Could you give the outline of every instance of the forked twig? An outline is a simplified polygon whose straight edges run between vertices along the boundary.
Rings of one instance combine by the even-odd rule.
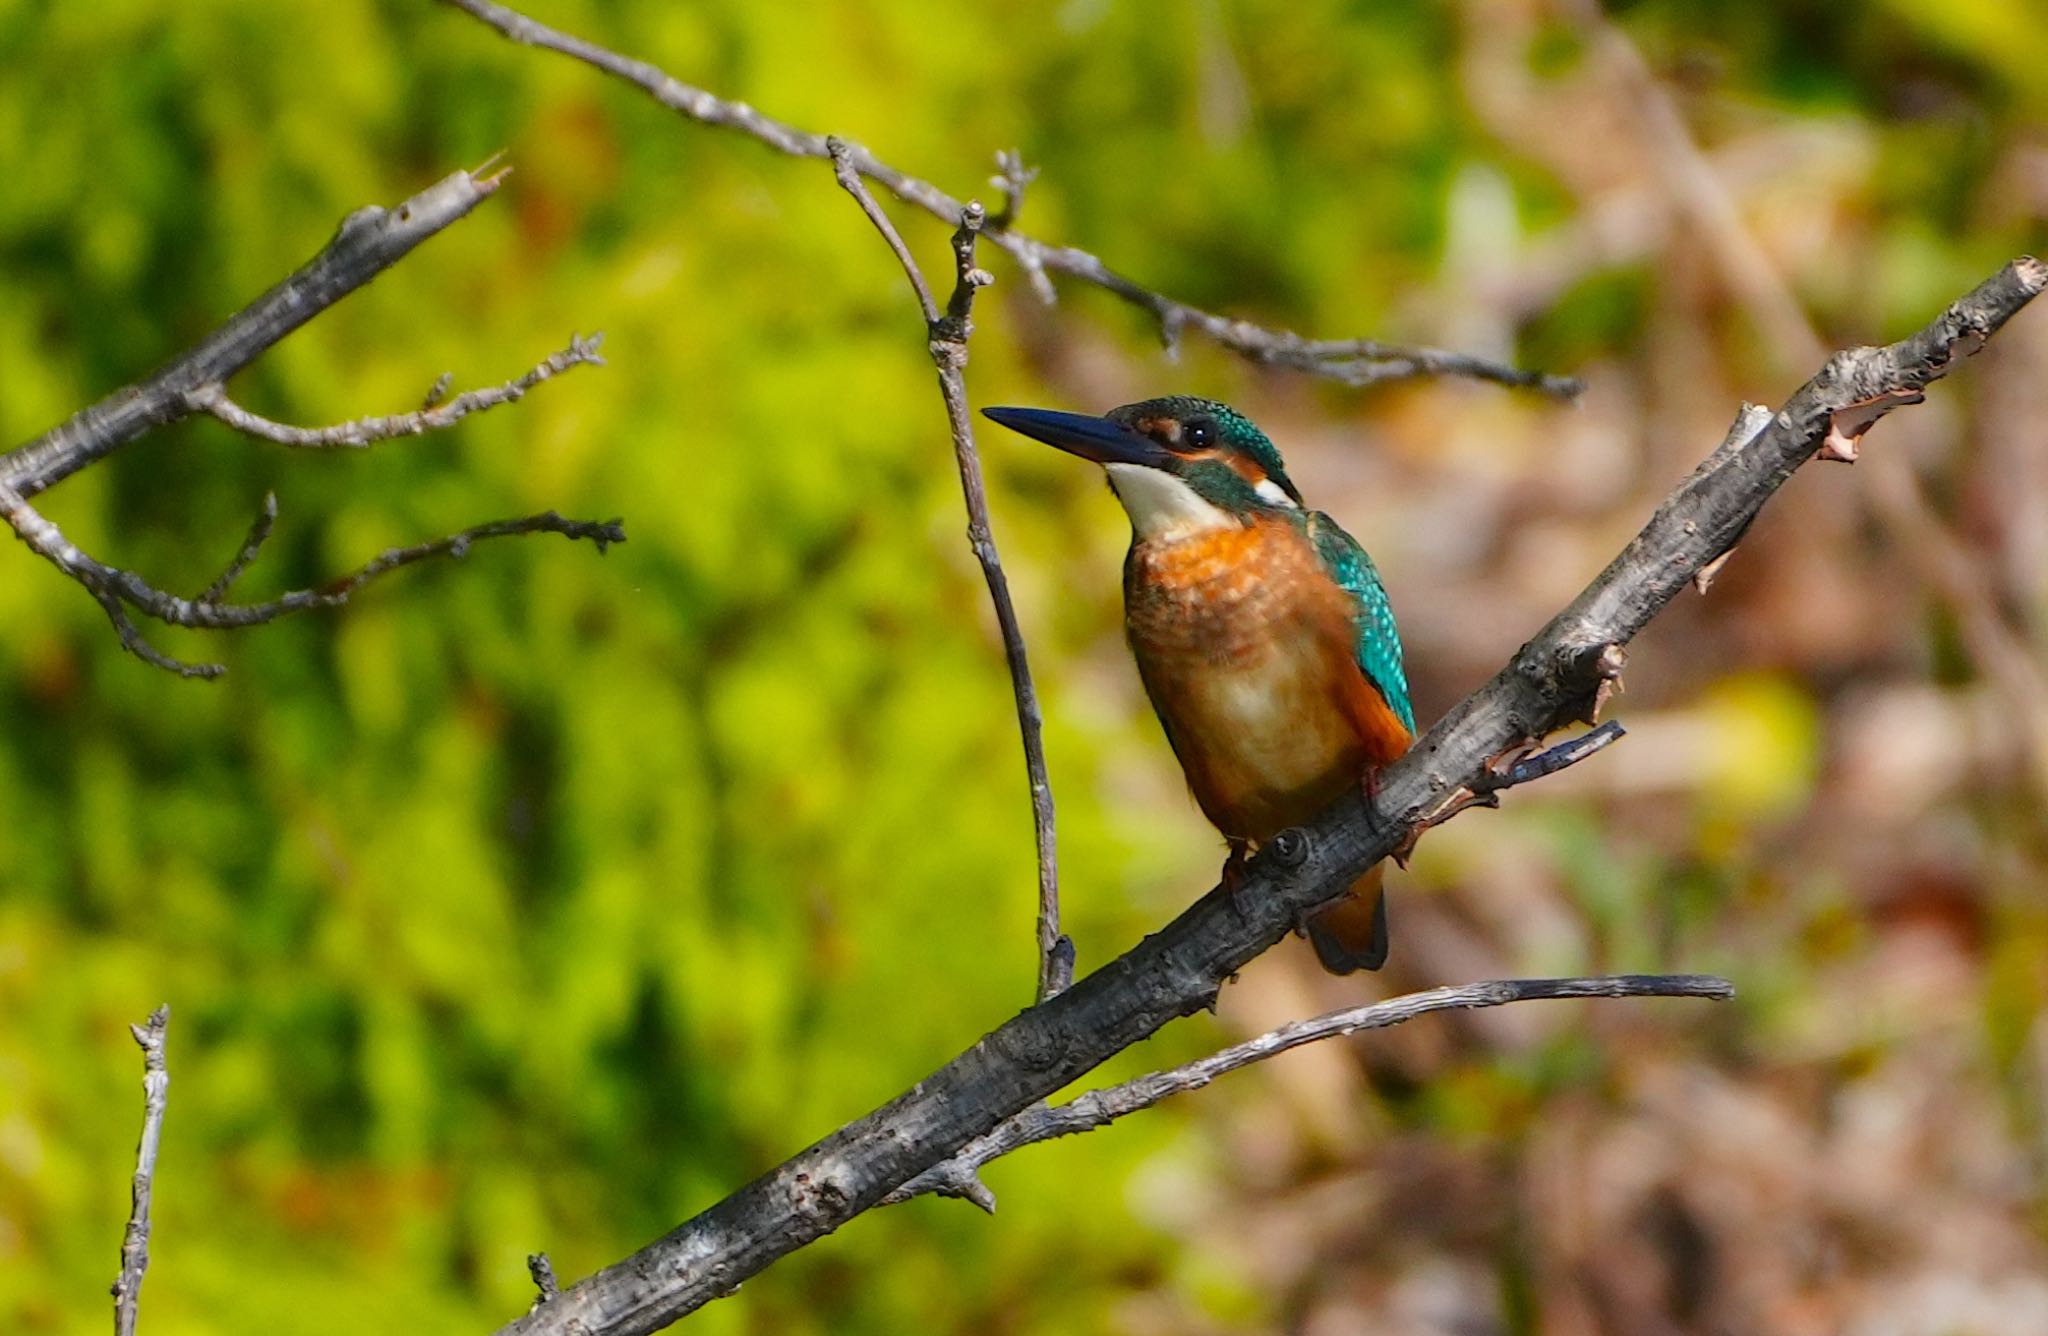
[[[149,645],[129,615],[130,609],[169,625],[208,630],[236,629],[270,622],[286,614],[344,605],[363,586],[393,570],[435,557],[462,558],[477,541],[522,534],[551,533],[594,543],[600,552],[626,540],[622,521],[572,521],[553,512],[481,524],[430,541],[384,551],[351,572],[316,589],[296,590],[261,603],[241,604],[219,601],[268,535],[275,512],[275,499],[269,497],[241,550],[223,574],[197,599],[186,599],[155,588],[135,573],[99,562],[78,548],[52,523],[18,495],[0,487],[0,514],[29,548],[84,586],[105,610],[124,647],[149,663],[189,678],[216,678],[226,670],[220,663],[190,663],[165,655]]]
[[[926,324],[929,350],[938,374],[968,516],[968,539],[983,573],[995,611],[1006,654],[1027,771],[1033,818],[1039,894],[1037,933],[1039,968],[1037,995],[1040,1002],[1062,991],[1072,979],[1074,945],[1060,930],[1055,807],[1044,753],[1043,721],[1022,632],[990,525],[985,485],[974,439],[964,380],[974,295],[993,278],[975,265],[975,244],[985,222],[982,206],[974,201],[962,206],[953,240],[956,284],[942,313],[922,272],[896,228],[863,183],[850,147],[834,137],[827,143],[837,182],[851,195],[894,253],[916,296]]]
[[[569,345],[514,380],[442,403],[449,377],[442,376],[418,411],[313,429],[288,426],[252,413],[229,400],[223,383],[277,342],[468,213],[497,189],[508,169],[486,165],[453,174],[391,209],[371,206],[349,214],[319,253],[192,348],[145,380],[116,392],[0,459],[0,512],[24,544],[85,587],[106,614],[123,647],[146,662],[189,678],[213,678],[225,671],[218,663],[191,663],[166,655],[147,642],[130,613],[138,613],[174,625],[215,629],[254,625],[307,608],[339,606],[362,584],[391,569],[433,556],[460,556],[476,539],[548,531],[595,541],[600,549],[625,537],[619,521],[569,521],[554,513],[480,525],[432,542],[387,551],[342,580],[258,604],[227,604],[227,592],[257,557],[276,520],[276,498],[268,496],[235,558],[196,599],[183,599],[152,587],[142,577],[91,558],[30,504],[30,498],[158,426],[204,411],[247,434],[292,446],[312,448],[353,447],[451,425],[471,413],[515,401],[536,385],[578,365],[600,364],[601,335],[573,336]]]
[[[471,414],[518,401],[537,385],[576,366],[605,364],[599,352],[604,336],[600,333],[586,337],[572,334],[570,344],[515,379],[496,386],[465,392],[443,403],[449,377],[445,374],[430,391],[423,408],[409,413],[357,419],[328,427],[306,428],[277,422],[249,411],[231,400],[217,381],[197,388],[186,395],[187,406],[208,413],[244,434],[291,447],[316,449],[363,448],[383,441],[448,428]]]
[[[1430,347],[1395,344],[1373,339],[1319,340],[1210,312],[1146,288],[1081,248],[1050,244],[1016,230],[1012,223],[1028,174],[1012,153],[998,160],[1006,206],[988,225],[986,237],[1024,269],[1038,294],[1050,301],[1056,293],[1047,275],[1061,275],[1096,286],[1149,314],[1169,347],[1185,332],[1194,331],[1246,359],[1356,385],[1430,375],[1455,375],[1535,390],[1557,398],[1574,399],[1584,388],[1579,379],[1523,370],[1493,360]],[[728,100],[677,79],[656,66],[546,25],[494,0],[445,0],[513,41],[562,54],[641,89],[660,104],[698,123],[736,131],[788,156],[833,159],[833,137],[801,130],[741,102]],[[897,169],[858,145],[841,145],[852,171],[950,226],[959,220],[966,205],[935,185]]]

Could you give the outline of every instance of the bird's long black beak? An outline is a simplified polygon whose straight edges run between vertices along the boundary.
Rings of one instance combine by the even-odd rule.
[[[981,410],[986,417],[1015,431],[1099,464],[1126,463],[1160,468],[1169,452],[1152,438],[1108,418],[1034,408],[992,407]]]

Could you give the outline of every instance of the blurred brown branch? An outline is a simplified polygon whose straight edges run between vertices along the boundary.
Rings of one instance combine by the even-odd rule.
[[[1039,962],[1037,997],[1042,1002],[1072,981],[1073,944],[1060,930],[1055,808],[1043,746],[1043,721],[1022,632],[990,525],[985,483],[975,444],[964,380],[974,295],[993,278],[975,265],[975,243],[985,224],[984,208],[976,201],[962,206],[954,235],[955,287],[942,313],[918,265],[894,225],[866,188],[847,144],[833,137],[827,145],[838,183],[852,196],[897,257],[918,300],[926,325],[929,351],[937,371],[968,515],[968,539],[985,577],[1004,644],[1026,764],[1032,806],[1039,887],[1037,930]]]
[[[1013,154],[1001,154],[996,182],[1006,198],[1002,212],[987,221],[985,236],[1021,266],[1040,295],[1051,301],[1055,290],[1046,275],[1059,274],[1097,286],[1151,315],[1169,348],[1191,329],[1245,359],[1357,385],[1435,375],[1459,376],[1537,390],[1560,399],[1576,398],[1584,386],[1575,378],[1523,370],[1481,357],[1434,348],[1389,343],[1374,339],[1319,340],[1206,311],[1144,287],[1080,248],[1050,244],[1014,229],[1014,221],[1031,174]],[[702,124],[736,130],[786,155],[833,159],[833,137],[801,130],[739,102],[729,101],[673,77],[656,66],[551,27],[493,0],[444,0],[517,42],[557,52],[638,87],[664,106]],[[843,155],[856,173],[950,226],[960,218],[965,205],[935,185],[894,168],[861,146],[846,144]]]
[[[157,427],[203,411],[250,435],[300,447],[366,446],[374,441],[449,426],[468,414],[516,400],[535,385],[577,365],[598,364],[601,336],[581,337],[516,380],[439,403],[445,384],[438,384],[418,412],[315,429],[288,427],[249,412],[225,397],[224,382],[295,330],[411,253],[417,246],[463,217],[495,191],[506,173],[459,171],[391,209],[369,206],[347,215],[326,247],[189,351],[137,384],[119,389],[36,439],[0,456],[0,511],[23,543],[86,588],[106,612],[124,647],[147,662],[188,677],[212,678],[224,671],[220,664],[189,664],[154,649],[130,617],[130,609],[172,625],[216,629],[254,625],[302,609],[339,606],[364,583],[389,570],[437,555],[462,556],[478,538],[551,531],[605,545],[625,540],[620,521],[568,521],[553,513],[480,525],[433,541],[383,552],[353,573],[316,590],[294,591],[262,604],[238,605],[219,601],[255,558],[277,517],[274,497],[269,497],[233,563],[194,601],[157,590],[138,576],[91,558],[30,504],[31,498]]]
[[[132,1207],[121,1250],[121,1270],[110,1291],[115,1300],[115,1325],[117,1336],[132,1336],[136,1328],[140,1291],[149,1263],[152,1192],[169,1081],[164,1049],[170,1006],[160,1005],[142,1025],[130,1025],[130,1031],[143,1054],[145,1106],[132,1185]]]

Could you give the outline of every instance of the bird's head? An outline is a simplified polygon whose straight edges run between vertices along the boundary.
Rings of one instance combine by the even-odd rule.
[[[1273,443],[1248,419],[1222,402],[1177,396],[1145,400],[1096,416],[1030,408],[985,408],[983,414],[1002,425],[1103,466],[1140,539],[1172,538],[1215,528],[1245,526],[1263,513],[1300,508],[1301,499]]]

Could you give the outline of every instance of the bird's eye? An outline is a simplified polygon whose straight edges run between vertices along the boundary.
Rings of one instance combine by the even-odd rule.
[[[1182,443],[1188,447],[1196,449],[1203,449],[1212,445],[1214,436],[1213,424],[1205,419],[1197,419],[1184,424],[1182,434]]]

